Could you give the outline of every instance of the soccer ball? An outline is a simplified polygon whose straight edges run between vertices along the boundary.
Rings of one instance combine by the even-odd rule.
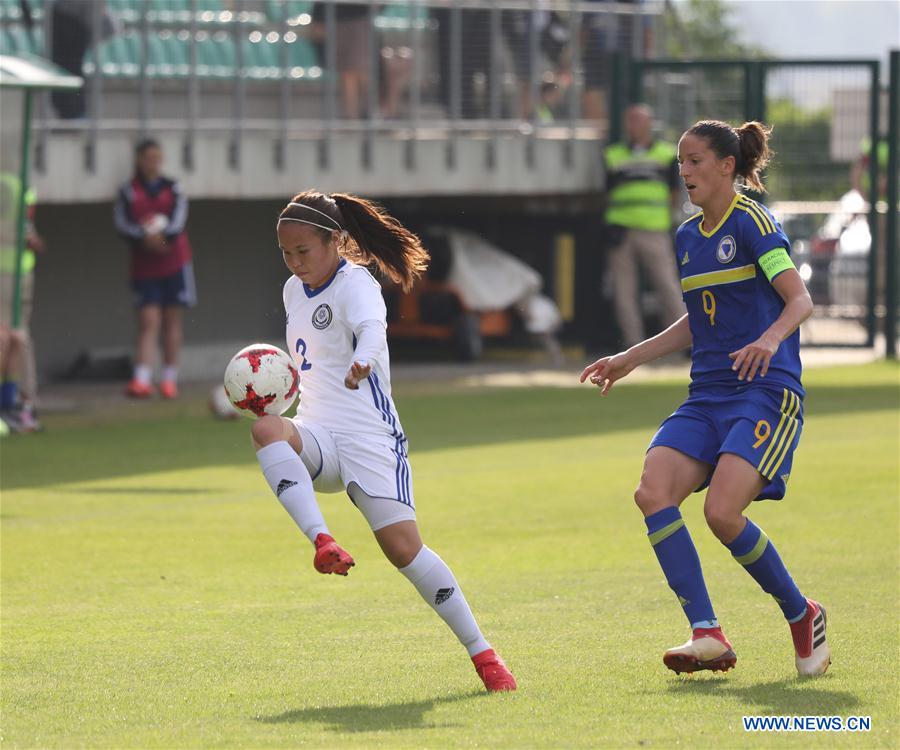
[[[142,226],[144,230],[147,234],[156,234],[160,233],[168,226],[169,220],[166,215],[157,213],[145,221]]]
[[[237,352],[226,367],[224,379],[225,390],[231,403],[242,415],[256,419],[266,414],[281,415],[293,405],[299,393],[299,375],[289,355],[277,347],[258,342]]]
[[[225,420],[231,420],[240,419],[241,415],[232,404],[230,399],[224,388],[220,385],[216,385],[210,392],[208,403],[210,411],[215,418]]]

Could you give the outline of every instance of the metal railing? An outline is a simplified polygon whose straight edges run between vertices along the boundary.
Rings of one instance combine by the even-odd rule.
[[[586,131],[606,133],[612,53],[619,49],[640,57],[650,54],[661,29],[662,2],[595,3],[570,0],[373,0],[331,0],[316,15],[312,4],[289,0],[220,0],[221,9],[209,0],[172,0],[171,8],[154,0],[121,0],[106,6],[119,13],[117,35],[103,40],[107,20],[102,3],[96,3],[90,22],[91,47],[85,62],[87,110],[84,120],[62,120],[56,116],[48,98],[38,112],[38,170],[49,138],[58,130],[81,132],[85,137],[85,167],[95,170],[99,142],[105,132],[183,132],[182,163],[187,170],[195,167],[194,145],[201,132],[230,132],[229,162],[235,170],[240,166],[242,140],[246,132],[272,134],[274,167],[284,169],[287,144],[293,138],[320,138],[322,160],[328,160],[330,140],[341,131],[364,135],[364,163],[375,135],[388,133],[412,142],[420,138],[445,138],[448,164],[455,163],[457,138],[476,135],[492,140],[510,132],[528,138],[573,139]],[[353,77],[344,71],[359,42],[367,49],[361,89],[352,92]],[[354,6],[364,6],[364,35],[344,16]],[[44,50],[51,50],[53,33],[51,12],[42,18]],[[416,158],[412,145],[405,152],[410,166]]]

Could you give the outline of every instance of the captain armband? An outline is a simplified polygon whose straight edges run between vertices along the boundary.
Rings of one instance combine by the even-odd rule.
[[[785,248],[776,248],[766,253],[759,258],[758,263],[768,280],[771,282],[773,278],[783,271],[795,268],[794,264]]]

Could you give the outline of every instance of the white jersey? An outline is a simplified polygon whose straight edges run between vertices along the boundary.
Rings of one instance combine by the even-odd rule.
[[[405,437],[391,397],[389,355],[386,346],[367,362],[373,367],[369,377],[361,381],[357,391],[346,388],[344,379],[353,361],[357,338],[354,333],[364,321],[377,320],[386,326],[386,309],[380,286],[367,269],[342,259],[334,276],[325,284],[313,291],[297,277],[289,277],[284,287],[287,350],[295,361],[300,375],[301,393],[297,416],[304,422],[313,422],[335,433],[388,436],[405,448]]]

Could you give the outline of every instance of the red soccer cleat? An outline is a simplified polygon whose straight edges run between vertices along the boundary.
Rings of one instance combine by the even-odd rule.
[[[670,669],[678,673],[690,673],[701,670],[720,671],[727,671],[735,666],[737,659],[730,643],[726,638],[720,627],[706,629],[698,628],[693,630],[691,639],[681,646],[667,650],[663,657],[664,664]]]
[[[177,383],[173,381],[161,381],[159,388],[161,396],[166,399],[176,399],[178,395],[178,390]]]
[[[492,648],[479,653],[472,657],[472,661],[479,676],[482,680],[487,690],[491,692],[514,691],[518,688],[516,680],[503,661]]]
[[[807,609],[803,618],[797,622],[790,624],[796,655],[795,662],[799,675],[804,677],[817,676],[825,673],[831,663],[830,649],[826,640],[826,613],[821,604],[811,599],[807,599]]]
[[[136,398],[146,398],[151,397],[154,393],[154,389],[152,385],[143,381],[133,378],[129,383],[126,389],[126,394],[131,397]]]
[[[355,565],[353,558],[337,544],[329,534],[319,533],[314,542],[316,552],[314,560],[314,566],[317,571],[323,574],[336,574],[347,576],[350,568]]]

